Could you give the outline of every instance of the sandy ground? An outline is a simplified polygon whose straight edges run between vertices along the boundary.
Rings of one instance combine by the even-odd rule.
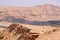
[[[30,25],[25,24],[21,24],[19,25],[23,25],[23,26],[28,28],[32,30],[30,31],[33,32],[39,33],[39,38],[38,36],[37,40],[60,40],[60,28],[56,27],[48,26],[42,26]],[[0,22],[0,30],[3,30],[8,27],[11,23],[5,22]],[[2,26],[4,27],[1,27]],[[53,31],[54,30],[56,31]]]

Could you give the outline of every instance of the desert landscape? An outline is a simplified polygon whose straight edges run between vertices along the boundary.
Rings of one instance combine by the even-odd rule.
[[[0,40],[60,40],[60,6],[56,6],[51,4],[44,4],[44,5],[29,7],[0,7]]]

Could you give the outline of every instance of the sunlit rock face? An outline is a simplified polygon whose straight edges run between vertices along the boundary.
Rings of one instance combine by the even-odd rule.
[[[2,31],[0,31],[0,40],[36,40],[37,37],[38,39],[39,34],[34,32],[29,32],[32,30],[28,28],[18,24],[11,24],[9,27]]]

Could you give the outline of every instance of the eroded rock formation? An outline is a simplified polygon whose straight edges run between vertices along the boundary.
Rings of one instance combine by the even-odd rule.
[[[37,34],[39,33],[32,33],[30,32],[31,30],[21,25],[17,24],[11,24],[9,27],[0,34],[1,35],[3,36],[0,36],[0,39],[3,40],[36,40],[36,37],[37,39],[39,35]]]

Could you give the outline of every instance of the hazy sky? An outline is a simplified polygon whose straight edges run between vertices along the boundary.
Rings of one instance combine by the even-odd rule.
[[[44,4],[50,4],[59,5],[60,7],[60,0],[0,0],[0,6],[32,6]]]

